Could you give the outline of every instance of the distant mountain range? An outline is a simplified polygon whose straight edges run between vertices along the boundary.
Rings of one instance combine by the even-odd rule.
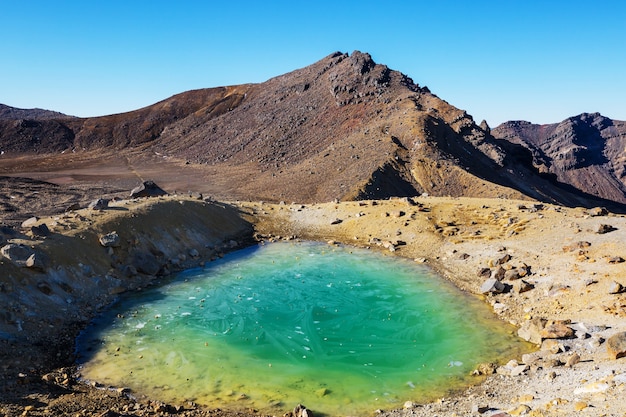
[[[44,120],[57,118],[64,117],[71,117],[59,112],[58,112],[35,108],[36,109],[22,109],[11,107],[6,105],[0,104],[0,120],[30,119],[37,120]]]
[[[334,53],[309,66],[271,79],[263,83],[187,91],[142,109],[120,114],[93,118],[77,118],[43,110],[22,110],[0,105],[0,149],[6,158],[31,154],[58,154],[69,151],[84,153],[112,150],[122,153],[149,154],[208,170],[224,196],[243,199],[300,201],[305,202],[382,198],[420,194],[482,197],[531,198],[572,206],[604,205],[623,211],[626,206],[625,158],[626,140],[626,122],[611,120],[598,114],[582,114],[551,125],[536,125],[526,122],[507,122],[493,129],[484,122],[476,124],[470,115],[441,99],[405,75],[374,62],[368,54],[356,51],[351,54]]]

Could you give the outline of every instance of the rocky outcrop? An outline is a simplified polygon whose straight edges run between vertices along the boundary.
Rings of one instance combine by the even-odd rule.
[[[626,145],[626,122],[609,119],[598,113],[585,113],[569,118],[559,123],[538,125],[522,121],[509,121],[491,130],[492,134],[500,140],[519,145],[528,150],[532,157],[532,164],[541,172],[558,182],[577,189],[586,194],[622,203],[626,203],[626,194],[625,167],[622,160],[623,150]]]
[[[157,185],[154,181],[149,180],[144,182],[131,190],[130,195],[131,198],[152,197],[162,196],[167,195],[167,192]]]
[[[76,323],[83,323],[100,308],[110,303],[120,293],[147,285],[172,272],[198,265],[223,253],[240,247],[252,239],[252,229],[249,223],[243,220],[236,209],[220,203],[177,198],[152,204],[149,200],[139,203],[115,202],[105,213],[86,209],[60,217],[55,222],[55,231],[43,240],[31,241],[24,235],[9,236],[7,242],[0,250],[6,261],[0,263],[0,334],[10,336],[14,343],[42,343],[51,338],[50,331],[57,338],[65,334],[72,339],[78,329],[70,329]]]

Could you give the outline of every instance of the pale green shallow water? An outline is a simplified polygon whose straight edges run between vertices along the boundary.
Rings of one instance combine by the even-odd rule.
[[[460,292],[426,268],[409,261],[353,248],[341,248],[309,243],[275,243],[243,250],[210,264],[203,270],[188,271],[169,284],[125,299],[102,317],[79,338],[83,377],[109,385],[129,387],[135,392],[174,403],[192,400],[202,405],[237,409],[250,407],[276,413],[302,403],[313,410],[332,415],[349,415],[399,407],[407,400],[422,401],[430,400],[472,382],[467,376],[478,363],[517,354],[524,347],[503,324],[495,320],[484,304]]]

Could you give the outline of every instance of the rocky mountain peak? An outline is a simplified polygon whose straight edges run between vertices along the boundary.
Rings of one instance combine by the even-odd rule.
[[[404,74],[377,63],[366,53],[355,51],[350,54],[336,52],[310,65],[259,83],[194,90],[181,93],[150,106],[130,112],[94,118],[56,118],[25,123],[0,118],[0,148],[8,155],[59,153],[69,150],[100,156],[105,152],[113,152],[116,157],[139,155],[157,164],[163,161],[181,161],[185,167],[210,176],[206,191],[222,198],[276,201],[287,200],[303,202],[379,198],[422,194],[484,197],[531,198],[571,205],[597,205],[600,198],[626,203],[622,188],[625,175],[619,154],[624,148],[623,123],[610,120],[596,113],[583,114],[555,125],[534,125],[525,121],[508,122],[492,130],[484,120],[479,127],[470,115],[436,96]],[[593,170],[604,182],[581,180],[576,170]],[[595,191],[590,189],[597,183],[603,184]]]

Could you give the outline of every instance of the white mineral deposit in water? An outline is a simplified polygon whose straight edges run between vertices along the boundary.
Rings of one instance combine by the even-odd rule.
[[[188,271],[169,284],[126,299],[98,321],[79,340],[83,377],[109,385],[130,387],[135,392],[176,404],[191,400],[201,405],[236,409],[252,407],[269,412],[285,411],[299,403],[328,415],[352,415],[384,408],[401,407],[406,400],[427,401],[469,383],[468,374],[479,363],[514,354],[521,346],[502,324],[496,321],[483,304],[451,287],[422,265],[364,250],[334,247],[315,243],[277,243],[255,247],[232,254],[202,270]]]

